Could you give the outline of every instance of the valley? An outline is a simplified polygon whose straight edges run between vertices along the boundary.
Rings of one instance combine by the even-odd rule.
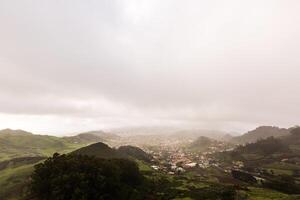
[[[139,189],[144,194],[151,195],[156,198],[165,199],[214,199],[228,195],[227,199],[256,200],[268,200],[275,199],[295,200],[300,198],[300,128],[295,127],[283,130],[284,134],[277,134],[279,129],[272,127],[262,127],[247,133],[243,136],[232,136],[232,140],[218,139],[200,131],[196,131],[185,138],[180,135],[171,133],[164,135],[140,135],[120,136],[114,133],[96,132],[83,133],[73,136],[60,138],[52,136],[38,135],[19,130],[12,130],[8,129],[0,131],[0,199],[22,199],[30,182],[30,176],[36,164],[44,162],[47,158],[55,153],[77,156],[83,155],[95,157],[101,159],[123,159],[135,161],[141,174],[148,182]],[[269,137],[260,137],[262,129],[268,131]],[[148,191],[147,183],[151,185],[153,192]],[[242,137],[247,138],[245,143],[240,142]]]

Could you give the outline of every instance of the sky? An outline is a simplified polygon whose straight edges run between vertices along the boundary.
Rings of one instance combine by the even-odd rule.
[[[188,127],[242,132],[260,125],[271,125],[285,127],[300,124],[300,0],[226,0],[191,0],[187,1],[175,0],[125,0],[88,0],[84,1],[74,0],[0,0],[0,128],[24,129],[32,132],[60,135],[76,132],[99,129],[109,129],[130,126],[161,126]]]

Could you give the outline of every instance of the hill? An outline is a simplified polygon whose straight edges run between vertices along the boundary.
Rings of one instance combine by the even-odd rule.
[[[258,141],[260,139],[265,139],[269,137],[279,137],[288,135],[290,133],[289,129],[275,127],[273,126],[261,126],[253,130],[248,132],[240,136],[235,137],[231,139],[231,142],[240,144],[251,143]]]
[[[106,144],[101,142],[97,142],[99,143],[92,144],[88,146],[84,147],[83,147],[72,152],[71,154],[79,155],[83,155],[94,156],[98,158],[122,158],[127,157],[116,150],[110,147]]]
[[[109,147],[107,144],[100,142],[94,144],[84,147],[83,147],[72,152],[71,154],[82,155],[94,156],[98,158],[105,158],[109,159],[114,158],[129,158],[140,160],[146,162],[151,162],[152,157],[141,149],[137,147],[131,146],[122,146],[117,149]]]
[[[83,134],[77,136],[67,137],[62,138],[53,136],[43,135],[39,135],[31,133],[26,131],[20,130],[5,129],[0,131],[0,161],[7,160],[20,157],[48,156],[49,156],[56,152],[66,153],[86,145],[98,141],[102,141],[102,139],[97,136],[93,135]]]
[[[300,170],[299,166],[300,156],[299,146],[300,142],[300,128],[292,133],[285,136],[279,137],[269,137],[264,139],[260,139],[255,142],[237,146],[236,148],[231,151],[217,153],[221,155],[218,158],[226,162],[231,163],[234,161],[242,161],[245,168],[258,168],[267,169],[275,171],[280,174],[282,173],[287,174],[292,174],[298,170]]]
[[[76,144],[85,143],[91,143],[100,142],[104,142],[105,140],[104,138],[91,133],[82,133],[74,136],[64,137],[63,138],[64,140],[68,142]]]
[[[86,135],[90,136],[92,135],[97,136],[97,137],[102,139],[103,141],[112,140],[116,140],[120,139],[120,136],[116,134],[102,131],[100,130],[96,131],[91,131],[78,134],[79,135]]]
[[[39,135],[35,134],[22,130],[3,129],[5,130],[0,130],[0,161],[7,160],[14,158],[22,157],[43,156],[49,156],[56,152],[62,153],[66,153],[87,145],[92,143],[101,142],[105,142],[109,141],[118,140],[120,137],[117,135],[100,131],[92,131],[79,134],[74,136],[64,137],[59,137],[44,135]]]
[[[93,200],[116,199],[136,199],[139,187],[143,182],[143,178],[136,163],[132,161],[124,159],[111,159],[109,160],[92,157],[75,155],[63,155],[55,154],[44,162],[37,165],[29,183],[29,188],[26,199],[55,200],[63,199],[68,200],[82,200],[86,199]],[[95,147],[101,146],[103,144],[99,144]]]
[[[5,130],[0,131],[0,160],[5,160],[13,158],[21,157],[40,156],[47,156],[52,154],[55,152],[67,151],[74,148],[72,145],[67,143],[60,138],[52,136],[40,135],[35,135],[26,131],[18,130],[5,129]]]

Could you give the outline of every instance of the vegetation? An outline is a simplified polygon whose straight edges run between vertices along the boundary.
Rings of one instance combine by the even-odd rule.
[[[200,187],[196,187],[188,182],[185,189],[180,187],[185,179],[175,178],[171,178],[162,174],[153,172],[151,175],[144,175],[140,172],[136,163],[126,159],[102,159],[94,157],[73,154],[65,155],[54,154],[53,157],[49,158],[44,162],[35,166],[35,170],[31,177],[31,181],[28,188],[27,199],[51,200],[62,199],[72,199],[76,200],[93,199],[160,199],[168,199],[183,198],[211,200],[219,199],[222,200],[234,200],[237,193],[234,187],[215,184],[205,184]]]
[[[210,161],[209,168],[202,168],[198,166],[188,169],[184,173],[171,175],[162,170],[155,170],[152,165],[155,165],[161,161],[152,162],[153,157],[137,147],[131,146],[122,146],[118,148],[112,148],[106,144],[98,141],[105,141],[101,136],[90,133],[86,133],[75,136],[63,138],[36,135],[23,131],[3,130],[0,134],[0,158],[0,199],[7,200],[40,199],[70,199],[74,200],[89,199],[130,199],[134,200],[145,199],[164,199],[239,200],[293,200],[300,199],[300,153],[299,149],[300,141],[300,128],[295,127],[288,129],[290,133],[280,136],[264,138],[251,143],[238,146],[233,150],[221,152],[209,155]],[[210,151],[212,147],[225,146],[218,141],[204,137],[200,137],[188,146],[184,145],[177,147],[196,156],[201,155],[203,151]],[[77,150],[65,155],[55,154],[51,157],[46,158],[51,152],[56,151],[66,153],[76,148]],[[242,163],[241,168],[237,169],[233,168],[227,173],[224,169],[230,169],[234,163],[238,165]],[[217,163],[221,165],[213,165]]]
[[[33,164],[27,164],[21,166],[9,168],[0,171],[0,198],[1,200],[12,199],[20,199],[28,182],[28,180],[33,170]]]
[[[111,148],[106,144],[99,142],[98,143],[92,144],[88,146],[81,148],[72,152],[72,154],[94,156],[98,158],[125,158],[126,156],[122,154],[115,149]]]
[[[49,156],[56,152],[66,153],[81,147],[87,145],[87,143],[73,143],[62,138],[52,136],[42,135],[35,135],[26,131],[18,130],[5,129],[5,130],[0,131],[0,161],[9,160],[15,158],[22,157]]]
[[[100,159],[94,157],[70,154],[71,155],[64,155],[54,154],[53,157],[49,158],[44,162],[35,166],[35,170],[31,177],[31,181],[29,187],[28,199],[49,200],[72,199],[88,200],[113,199],[132,199],[136,194],[135,188],[142,182],[142,177],[136,164],[132,161],[121,159]]]

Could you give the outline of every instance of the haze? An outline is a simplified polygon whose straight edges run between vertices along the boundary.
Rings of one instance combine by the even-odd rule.
[[[236,0],[218,1],[140,0],[116,1],[110,0],[104,1],[33,1],[0,0],[0,128],[8,128],[23,129],[40,133],[61,134],[96,129],[107,129],[128,126],[165,126],[188,127],[242,132],[263,124],[287,127],[299,124],[300,102],[300,14],[300,0],[260,0],[244,1]]]

